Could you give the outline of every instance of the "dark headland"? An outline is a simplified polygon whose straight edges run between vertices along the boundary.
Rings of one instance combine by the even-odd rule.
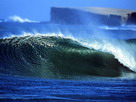
[[[79,24],[83,25],[82,24],[86,25],[91,24],[101,24],[115,26],[113,25],[130,24],[136,24],[136,11],[132,10],[116,9],[110,8],[106,8],[90,7],[73,8],[65,7],[52,7],[51,10],[51,17],[50,21],[51,23],[64,24]]]

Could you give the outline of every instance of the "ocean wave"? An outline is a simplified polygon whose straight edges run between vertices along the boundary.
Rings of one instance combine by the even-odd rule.
[[[129,30],[134,31],[136,31],[136,26],[132,25],[123,25],[121,26],[112,27],[108,26],[100,26],[101,29],[108,30],[120,30],[121,32],[121,30],[125,31]]]
[[[22,23],[29,22],[40,22],[38,21],[33,21],[26,18],[22,18],[18,16],[14,15],[15,16],[11,16],[5,21],[8,22],[18,22]]]
[[[121,63],[121,60],[116,57],[117,55],[116,53],[122,53],[115,50],[117,49],[112,49],[116,51],[117,52],[115,53],[108,53],[112,50],[110,50],[106,52],[106,50],[100,50],[98,45],[98,48],[93,46],[91,47],[87,45],[85,45],[80,41],[76,39],[68,37],[53,35],[55,36],[49,35],[51,36],[45,35],[26,35],[28,36],[16,37],[15,37],[0,39],[0,71],[1,73],[26,76],[44,77],[49,78],[70,78],[78,75],[103,76],[114,77],[121,76],[122,72],[131,72],[135,71],[134,69],[130,68],[129,67],[126,63],[126,62]],[[131,62],[131,58],[127,60]],[[111,49],[111,48],[107,46],[107,48]],[[120,57],[122,57],[121,54]],[[130,64],[133,62],[129,63]]]

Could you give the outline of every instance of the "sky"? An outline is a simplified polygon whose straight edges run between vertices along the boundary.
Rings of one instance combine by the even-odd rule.
[[[15,16],[13,15],[19,16],[23,18],[25,18],[37,21],[48,21],[50,18],[50,8],[53,7],[98,7],[115,8],[128,9],[132,10],[136,10],[136,5],[135,7],[136,1],[136,0],[0,0],[0,19],[6,19],[11,16]]]

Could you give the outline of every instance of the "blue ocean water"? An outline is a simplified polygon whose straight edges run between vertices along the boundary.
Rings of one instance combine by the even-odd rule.
[[[136,53],[135,40],[136,37],[135,26],[107,27],[103,26],[99,27],[94,26],[72,25],[62,25],[38,23],[1,22],[0,25],[0,76],[0,101],[5,102],[22,102],[26,101],[31,102],[31,101],[38,102],[46,101],[53,102],[51,101],[66,102],[76,101],[79,102],[89,101],[126,102],[136,102],[136,84],[135,73],[136,69],[135,64]],[[96,42],[95,41],[86,43],[85,40],[92,38],[96,40],[101,39],[105,40]],[[63,37],[59,38],[56,34],[63,34]],[[127,42],[123,40],[131,40]],[[67,60],[68,57],[71,60]],[[44,67],[47,70],[43,70]],[[103,67],[103,70],[99,69]],[[60,68],[59,70],[55,68]],[[68,35],[68,39],[66,38]]]
[[[55,80],[35,78],[21,77],[16,76],[16,77],[11,76],[7,76],[1,75],[0,78],[0,98],[2,102],[7,101],[11,102],[12,101],[18,102],[29,101],[29,102],[33,101],[37,102],[42,101],[57,101],[61,102],[74,101],[78,101],[76,102],[83,101],[95,101],[120,102],[135,102],[136,98],[136,80],[134,79],[128,79],[108,78],[103,78],[99,79],[93,78],[87,81],[81,80]]]

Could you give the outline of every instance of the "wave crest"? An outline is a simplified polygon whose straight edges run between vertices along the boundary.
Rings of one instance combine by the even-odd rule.
[[[16,22],[24,23],[27,22],[39,22],[37,21],[33,21],[26,18],[22,18],[18,16],[14,15],[15,16],[11,16],[5,21],[9,22],[7,21]]]

